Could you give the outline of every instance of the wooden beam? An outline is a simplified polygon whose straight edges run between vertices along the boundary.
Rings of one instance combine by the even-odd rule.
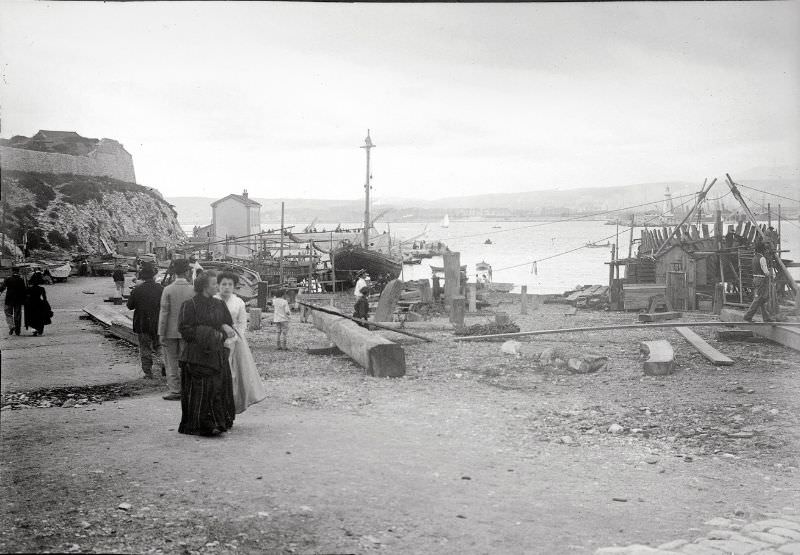
[[[800,351],[800,329],[794,326],[800,325],[798,322],[767,323],[755,322],[747,322],[743,320],[744,313],[731,309],[723,309],[720,315],[720,319],[725,322],[734,322],[740,327],[752,330],[754,334],[766,338],[795,350]]]
[[[674,352],[669,342],[665,340],[657,340],[655,341],[647,341],[640,343],[640,352],[648,357],[643,364],[643,370],[646,375],[657,376],[672,374],[675,368],[674,357]]]
[[[509,338],[567,333],[624,330],[678,327],[714,327],[725,326],[727,322],[713,321],[702,321],[700,322],[684,322],[625,324],[602,326],[592,326],[573,328],[568,328],[537,330],[521,332],[488,335],[453,337],[452,341],[459,341],[482,340],[500,338]],[[752,322],[748,323],[737,320],[727,325],[742,327],[746,326],[755,328],[767,327],[778,327],[773,323]],[[796,332],[800,339],[800,322],[787,322],[781,324],[780,328],[786,328]]]
[[[465,308],[466,300],[463,295],[457,295],[452,298],[452,304],[450,312],[449,319],[456,327],[464,327]]]
[[[710,345],[691,329],[684,327],[678,327],[674,329],[678,333],[698,351],[702,355],[711,362],[714,366],[727,365],[733,365],[733,360],[721,353]]]
[[[396,307],[404,286],[403,282],[397,279],[394,279],[386,284],[380,295],[374,316],[373,321],[378,322],[387,322],[392,321],[393,314]]]
[[[682,312],[662,312],[658,313],[641,313],[637,316],[640,322],[657,322],[662,321],[673,320],[679,318],[683,316]]]
[[[754,333],[752,329],[739,329],[735,328],[733,329],[722,329],[716,330],[716,339],[719,341],[738,341],[747,340],[754,337]]]
[[[111,334],[118,338],[129,342],[138,346],[138,335],[133,330],[133,323],[130,317],[108,306],[96,304],[85,307],[83,311],[90,316],[93,320],[101,325]]]
[[[528,305],[527,285],[521,285],[521,306],[520,310],[522,315],[526,315],[528,311],[527,309]]]
[[[402,346],[371,332],[346,318],[317,310],[313,310],[312,315],[313,322],[316,328],[324,332],[335,345],[360,365],[366,369],[367,375],[378,377],[399,377],[405,375],[405,358]]]
[[[459,294],[460,280],[460,253],[456,252],[445,252],[443,255],[445,279],[444,290],[445,307],[449,308],[453,297]]]

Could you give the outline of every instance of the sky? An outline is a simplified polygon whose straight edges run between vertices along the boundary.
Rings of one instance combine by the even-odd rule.
[[[486,193],[611,186],[676,180],[701,183],[704,178],[760,166],[800,167],[800,2],[765,2],[469,4],[174,3],[37,3],[6,0],[0,4],[0,136],[31,135],[40,129],[74,130],[85,136],[115,138],[132,154],[138,182],[158,189],[166,196],[221,196],[247,188],[252,197],[360,199],[365,179],[364,139],[368,128],[377,147],[372,150],[373,195],[377,198],[435,198]]]

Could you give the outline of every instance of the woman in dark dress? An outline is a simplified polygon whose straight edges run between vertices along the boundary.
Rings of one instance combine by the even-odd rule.
[[[30,328],[34,329],[33,336],[42,336],[45,325],[51,324],[51,318],[53,314],[47,298],[46,292],[42,285],[44,282],[43,275],[39,272],[35,272],[31,277],[29,281],[29,286],[26,291],[25,309],[24,312],[26,329]]]
[[[235,405],[233,393],[232,376],[228,361],[228,349],[224,347],[225,338],[235,336],[231,315],[224,302],[212,297],[217,291],[216,275],[212,272],[205,272],[194,281],[195,296],[182,304],[179,320],[179,330],[186,344],[179,358],[181,370],[181,401],[182,417],[178,431],[185,434],[200,435],[216,435],[231,428],[235,417]]]

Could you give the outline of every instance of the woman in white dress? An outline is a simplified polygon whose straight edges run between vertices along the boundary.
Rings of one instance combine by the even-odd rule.
[[[230,349],[229,359],[232,375],[235,409],[237,414],[244,412],[249,405],[259,402],[267,396],[262,382],[257,370],[255,362],[245,337],[245,333],[247,322],[247,313],[244,301],[233,292],[238,283],[238,276],[229,272],[222,272],[217,277],[219,292],[216,297],[225,302],[233,321],[236,336],[225,341],[225,346]]]

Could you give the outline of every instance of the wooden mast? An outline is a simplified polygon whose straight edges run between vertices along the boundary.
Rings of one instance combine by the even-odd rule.
[[[365,207],[364,218],[363,241],[363,245],[365,249],[369,247],[369,231],[371,223],[370,220],[370,191],[371,187],[370,182],[371,178],[370,165],[370,150],[376,146],[371,142],[370,131],[368,128],[368,133],[365,141],[365,145],[360,147],[366,150],[366,172],[365,193]]]

